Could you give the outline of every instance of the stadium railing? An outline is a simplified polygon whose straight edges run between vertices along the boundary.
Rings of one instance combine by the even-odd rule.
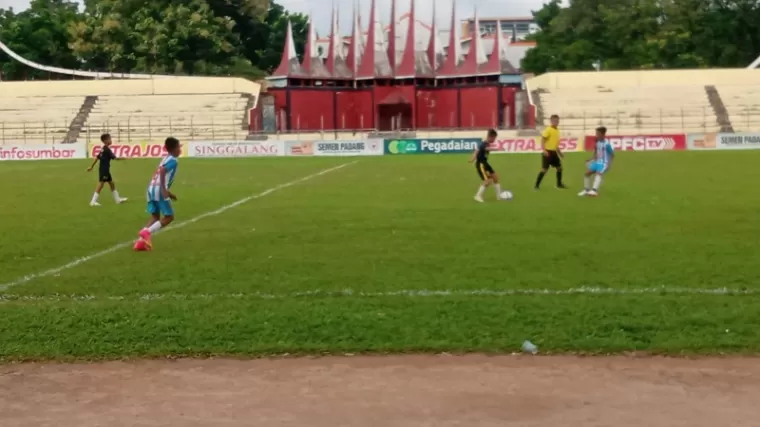
[[[558,107],[547,114],[542,125],[549,125],[549,114],[558,114],[561,118],[561,127],[564,131],[587,134],[591,135],[597,126],[606,126],[609,134],[622,134],[627,135],[633,133],[644,134],[691,133],[701,133],[718,132],[721,128],[715,113],[711,107],[651,108],[644,107],[626,108],[589,109],[568,107]],[[733,110],[730,115],[732,128],[737,132],[747,132],[760,131],[760,107],[755,105],[747,105]]]
[[[251,132],[245,129],[240,116],[236,115],[226,119],[197,119],[193,117],[162,117],[109,121],[84,125],[77,140],[88,142],[98,142],[101,133],[108,132],[120,143],[157,142],[172,134],[182,140],[234,140],[257,139],[299,140],[326,140],[368,138],[448,138],[474,137],[484,131],[490,126],[471,126],[464,128],[445,126],[410,129],[380,130],[372,128],[344,129],[300,130],[266,132]],[[639,135],[719,132],[720,126],[710,108],[652,109],[642,108],[623,111],[606,110],[558,109],[557,113],[562,117],[561,128],[563,135],[577,137],[592,134],[596,126],[605,125],[610,135]],[[0,122],[0,144],[49,144],[63,142],[69,129],[70,119],[41,122]],[[735,132],[760,132],[760,106],[745,106],[740,112],[735,109],[730,117]],[[502,131],[503,137],[533,136],[537,134],[536,129],[528,128],[519,129],[494,126]]]

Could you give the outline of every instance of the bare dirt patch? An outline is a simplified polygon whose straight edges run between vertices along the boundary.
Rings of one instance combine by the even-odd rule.
[[[28,364],[0,366],[0,426],[25,426],[83,427],[88,426],[379,426],[564,426],[673,427],[756,426],[760,396],[760,360],[747,358],[684,359],[605,357],[409,356],[257,360],[197,360],[114,362],[93,364]]]

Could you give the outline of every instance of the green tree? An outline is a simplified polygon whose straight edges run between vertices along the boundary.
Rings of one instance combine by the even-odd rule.
[[[75,21],[79,18],[78,6],[76,2],[65,0],[33,0],[27,10],[16,14],[11,10],[0,10],[0,39],[11,49],[23,57],[33,62],[67,68],[79,68],[82,64],[68,47],[71,37],[67,29],[70,22]],[[10,58],[3,51],[0,55],[0,71],[6,79],[38,78],[48,74],[30,68]]]
[[[235,22],[235,31],[240,36],[241,51],[244,56],[262,70],[271,71],[278,66],[284,45],[288,21],[292,22],[294,41],[298,52],[303,52],[307,36],[308,20],[305,15],[297,13],[290,13],[279,3],[260,0],[207,0],[215,15],[228,17]]]
[[[538,46],[528,52],[522,64],[524,70],[536,73],[571,70],[589,70],[596,61],[606,70],[661,68],[728,67],[744,67],[760,53],[760,3],[756,0],[572,0],[568,7],[562,8],[558,1],[552,1],[533,14],[541,29],[533,38]]]
[[[75,40],[71,47],[82,60],[93,67],[112,71],[217,75],[225,75],[233,71],[255,74],[256,70],[250,62],[240,54],[240,37],[233,30],[236,24],[228,17],[215,16],[206,0],[190,0],[183,2],[175,2],[167,0],[91,0],[86,3],[86,17],[70,26],[70,31]]]
[[[186,74],[193,75],[234,75],[255,78],[263,76],[263,70],[272,70],[278,65],[285,38],[288,20],[292,21],[297,50],[302,52],[307,32],[307,18],[300,14],[291,14],[274,1],[261,0],[85,0],[83,13],[78,12],[76,3],[70,0],[34,0],[29,10],[17,14],[10,10],[0,10],[0,39],[24,57],[43,64],[67,68],[103,71]],[[34,77],[39,73],[0,54],[0,71],[8,78]]]

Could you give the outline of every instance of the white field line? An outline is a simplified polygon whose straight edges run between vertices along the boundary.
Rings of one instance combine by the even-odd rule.
[[[372,292],[347,289],[341,290],[319,290],[285,293],[254,292],[248,293],[217,293],[185,294],[174,293],[142,294],[123,296],[68,294],[54,294],[45,296],[0,294],[0,303],[13,301],[28,302],[108,301],[175,301],[198,300],[276,300],[355,297],[360,298],[375,298],[398,297],[414,298],[477,297],[542,296],[595,295],[627,296],[646,295],[698,295],[721,296],[737,296],[760,295],[760,290],[721,288],[687,288],[662,286],[646,288],[617,288],[583,287],[564,289],[520,289],[498,290],[485,289],[465,290],[403,290]]]
[[[163,233],[190,225],[206,218],[218,215],[252,200],[258,199],[277,191],[312,179],[338,170],[358,162],[357,160],[323,170],[318,172],[268,189],[260,193],[249,196],[223,206],[218,209],[201,214],[188,220],[177,223],[162,231]],[[0,284],[0,292],[4,291],[12,287],[24,284],[36,279],[49,276],[56,275],[63,271],[70,269],[94,259],[104,256],[130,246],[134,244],[135,239],[123,242],[101,251],[77,259],[73,261],[58,267],[25,276],[8,283]]]

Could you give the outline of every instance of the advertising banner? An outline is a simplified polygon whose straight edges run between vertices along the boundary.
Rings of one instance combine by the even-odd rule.
[[[760,133],[737,133],[731,134],[725,133],[721,133],[717,135],[715,142],[716,149],[760,149]]]
[[[382,155],[384,151],[383,143],[383,139],[370,139],[364,140],[343,141],[339,140],[335,141],[314,141],[315,146],[314,155],[321,156],[356,156],[367,155],[371,156],[378,155]]]
[[[541,146],[541,136],[537,137],[513,138],[497,139],[490,147],[491,153],[538,153],[542,151]],[[578,138],[562,138],[560,141],[560,150],[567,152],[582,151],[583,147]]]
[[[666,135],[651,135],[629,136],[608,136],[607,138],[615,150],[624,151],[653,151],[676,150],[685,150],[687,147],[685,134],[668,134]],[[585,151],[593,151],[596,139],[595,136],[585,136]]]
[[[479,138],[437,138],[435,139],[403,139],[385,140],[385,153],[394,155],[397,154],[451,154],[472,153],[478,146],[481,141]]]
[[[189,143],[188,156],[202,158],[235,158],[260,157],[281,156],[285,155],[285,145],[284,141],[274,140],[272,141],[194,141]]]
[[[314,155],[314,145],[313,141],[285,141],[284,146],[285,156],[310,156]]]
[[[144,142],[129,144],[113,144],[109,147],[117,157],[124,158],[161,158],[166,156],[166,151],[164,147],[164,141],[153,141],[155,142],[144,141]],[[87,149],[88,157],[93,158],[97,157],[102,150],[102,143],[98,142],[90,142]],[[185,157],[189,154],[187,152],[187,144],[183,143],[181,157]]]
[[[705,133],[701,134],[687,134],[687,150],[717,150],[716,142],[718,134],[716,133]]]
[[[8,144],[0,145],[0,161],[27,160],[48,160],[71,159],[85,159],[87,155],[87,148],[85,142],[77,142],[66,144]]]
[[[306,155],[323,156],[369,156],[382,155],[384,150],[382,139],[369,139],[365,140],[332,140],[310,141],[285,141],[285,155],[290,156],[302,156]]]

